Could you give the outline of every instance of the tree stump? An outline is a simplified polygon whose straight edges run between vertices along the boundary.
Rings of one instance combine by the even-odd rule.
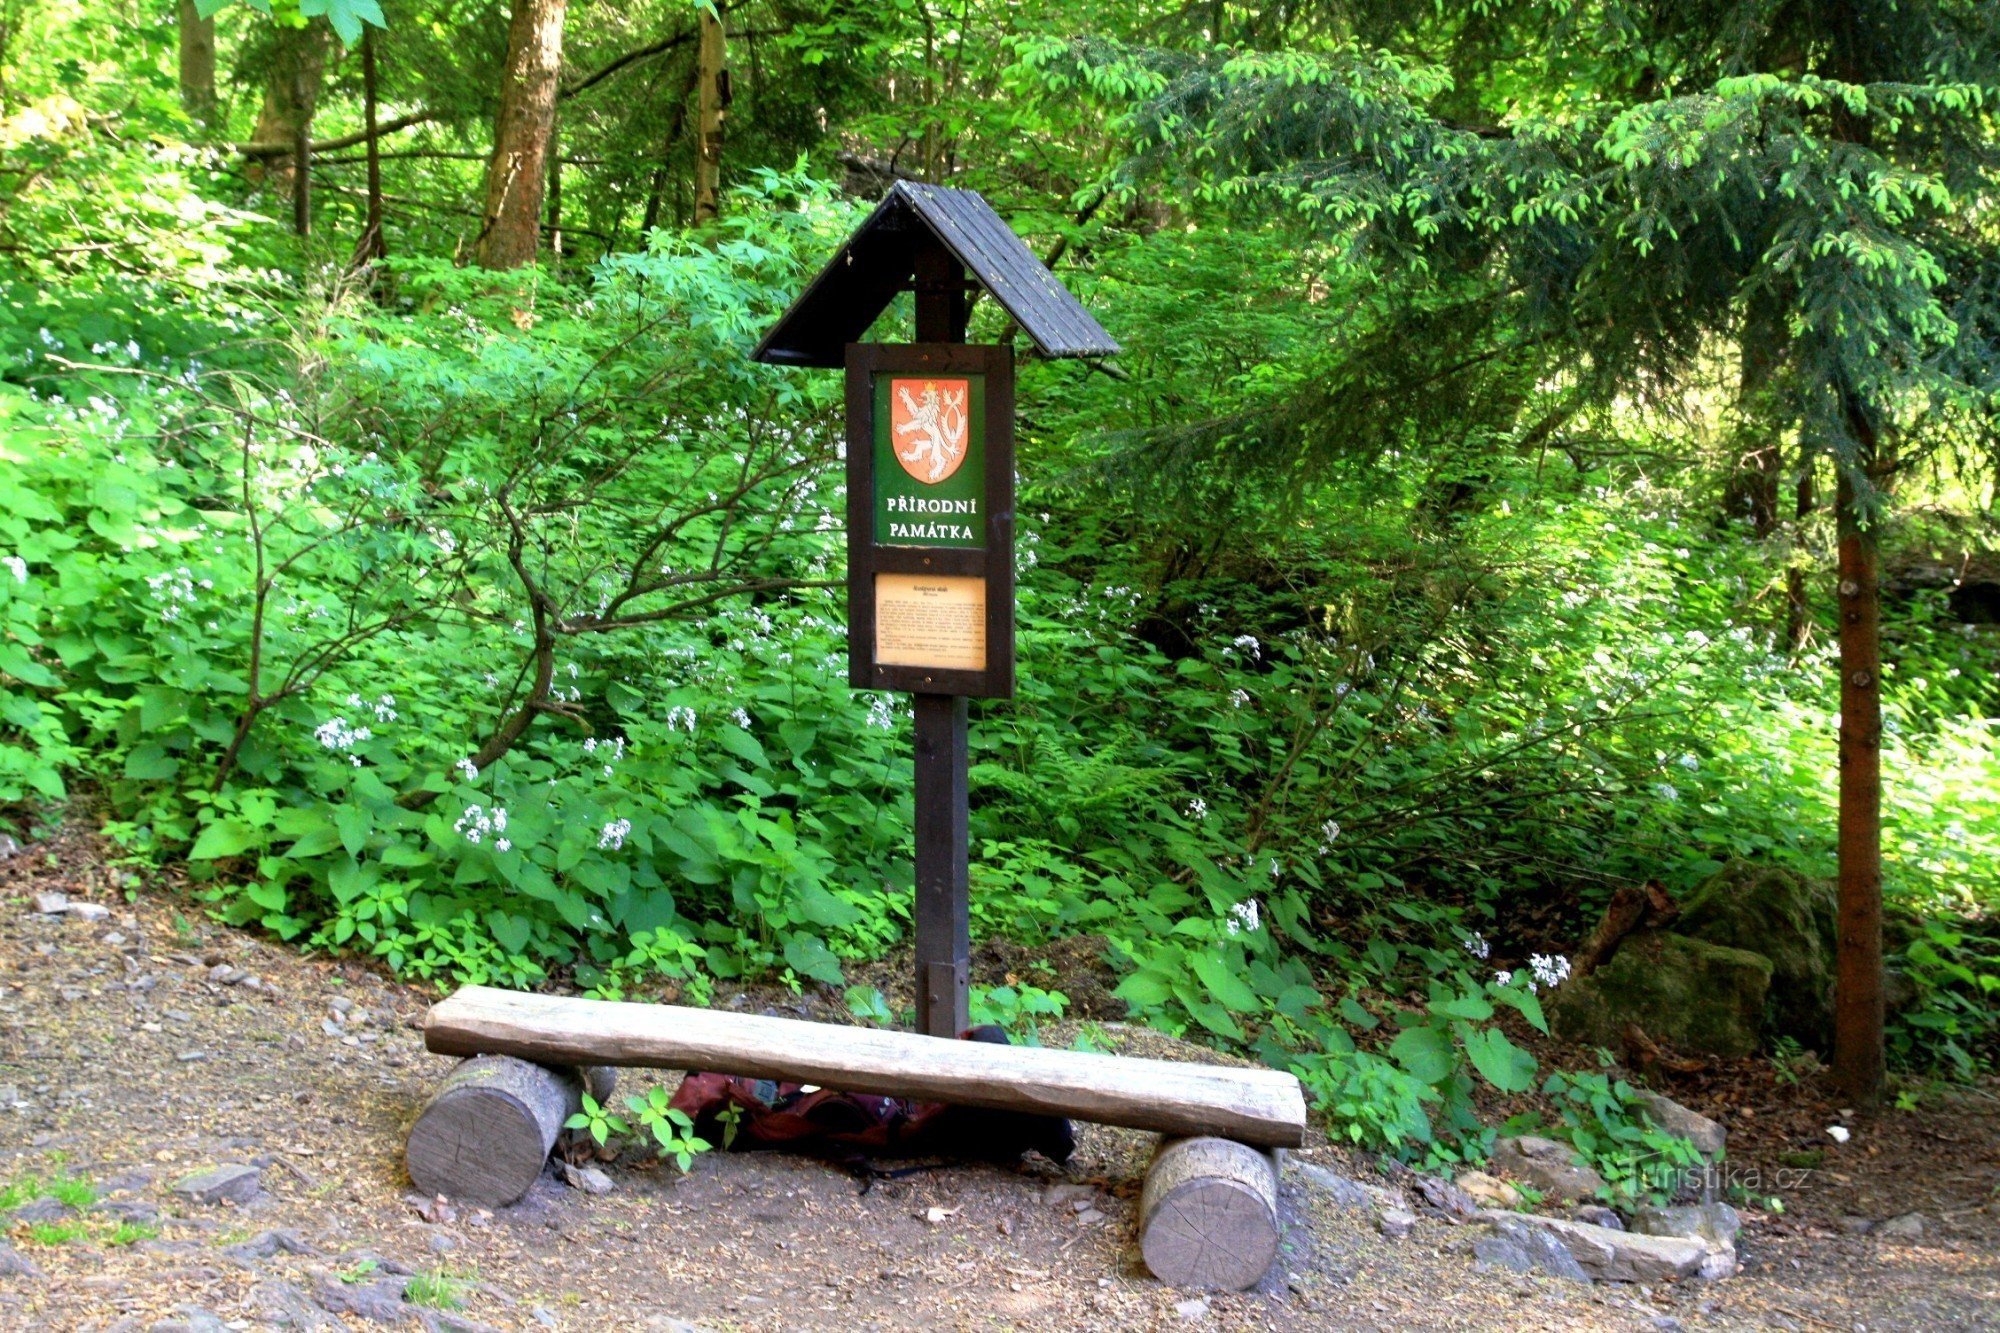
[[[1161,1280],[1171,1286],[1243,1290],[1259,1282],[1275,1260],[1280,1232],[1276,1204],[1277,1168],[1272,1154],[1225,1138],[1196,1137],[1165,1140],[1148,1172],[1140,1203],[1141,1251],[1147,1266]]]
[[[461,1062],[446,1078],[413,1125],[406,1144],[406,1167],[419,1190],[492,1207],[508,1205],[522,1197],[541,1173],[565,1121],[581,1107],[581,1094],[587,1089],[600,1103],[609,1098],[616,1083],[612,1069],[556,1070],[507,1056],[481,1056]]]

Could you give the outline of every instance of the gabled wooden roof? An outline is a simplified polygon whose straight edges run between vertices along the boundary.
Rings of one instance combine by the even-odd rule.
[[[843,366],[845,345],[860,340],[885,307],[913,281],[919,239],[925,232],[944,246],[1009,314],[1046,358],[1098,357],[1116,354],[1120,347],[976,192],[899,181],[758,345],[753,359],[776,364],[837,368]]]

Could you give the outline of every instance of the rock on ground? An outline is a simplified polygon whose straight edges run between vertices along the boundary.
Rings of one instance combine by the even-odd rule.
[[[1827,1051],[1832,1033],[1832,990],[1836,941],[1834,885],[1829,881],[1813,880],[1784,868],[1732,859],[1693,892],[1675,925],[1681,933],[1710,943],[1760,954],[1772,963],[1769,1022],[1773,1034],[1790,1036],[1812,1049]]]
[[[1585,1273],[1599,1280],[1645,1283],[1672,1282],[1698,1275],[1709,1252],[1703,1241],[1684,1238],[1641,1235],[1562,1219],[1526,1214],[1503,1215],[1548,1232],[1561,1242]]]
[[[1539,1136],[1513,1136],[1496,1139],[1490,1160],[1495,1169],[1539,1191],[1545,1196],[1567,1203],[1590,1199],[1607,1186],[1604,1178],[1592,1168],[1577,1161],[1575,1151],[1570,1145]]]
[[[1517,1217],[1502,1215],[1492,1218],[1490,1234],[1475,1238],[1472,1249],[1477,1267],[1488,1269],[1502,1269],[1515,1272],[1543,1271],[1555,1276],[1575,1281],[1588,1282],[1592,1280],[1564,1243],[1549,1232]]]
[[[1544,1002],[1553,1031],[1563,1039],[1618,1049],[1628,1026],[1636,1023],[1652,1038],[1676,1048],[1730,1058],[1749,1056],[1759,1047],[1773,963],[1762,955],[1671,932],[1646,932],[1629,935],[1611,960],[1588,975],[1566,983]]]
[[[226,1164],[191,1173],[174,1184],[172,1192],[200,1204],[212,1205],[227,1202],[242,1204],[255,1199],[261,1191],[261,1171],[254,1167],[238,1164]]]
[[[1727,1142],[1727,1129],[1719,1123],[1686,1107],[1662,1094],[1648,1090],[1638,1090],[1635,1099],[1661,1130],[1690,1141],[1703,1156],[1711,1162],[1719,1160],[1725,1151]]]

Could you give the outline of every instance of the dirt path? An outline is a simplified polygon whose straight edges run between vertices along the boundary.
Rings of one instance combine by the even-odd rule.
[[[98,1197],[83,1213],[28,1195],[0,1225],[0,1329],[406,1328],[941,1328],[1938,1328],[2000,1325],[2000,1219],[1993,1215],[1998,1117],[1991,1094],[1882,1123],[1868,1145],[1798,1184],[1786,1215],[1747,1214],[1743,1274],[1720,1284],[1655,1290],[1475,1270],[1465,1232],[1428,1217],[1405,1240],[1388,1240],[1293,1169],[1283,1188],[1290,1224],[1284,1263],[1257,1292],[1206,1296],[1164,1290],[1138,1265],[1132,1215],[1149,1143],[1142,1135],[1088,1126],[1068,1171],[955,1166],[860,1188],[853,1178],[823,1163],[767,1155],[703,1156],[688,1176],[626,1158],[610,1167],[614,1191],[595,1198],[545,1179],[522,1204],[493,1213],[416,1198],[399,1162],[402,1135],[447,1062],[425,1054],[414,1026],[429,998],[349,962],[303,958],[151,898],[130,906],[112,894],[92,843],[68,835],[0,863],[0,1185],[84,1180]],[[242,1202],[198,1203],[172,1190],[186,1174],[225,1162],[256,1167],[256,1193]],[[1869,1203],[1875,1217],[1907,1209],[1931,1209],[1929,1229],[1914,1243],[1846,1233],[1837,1220]],[[59,891],[110,910],[99,919],[36,911],[34,893]],[[1923,1178],[1926,1133],[1952,1141],[1952,1180]],[[1321,1145],[1298,1159],[1361,1176],[1367,1164]],[[1134,1033],[1152,1055],[1170,1043]]]

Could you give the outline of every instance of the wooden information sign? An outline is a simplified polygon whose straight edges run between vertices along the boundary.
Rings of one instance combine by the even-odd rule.
[[[911,691],[915,710],[915,935],[917,1024],[927,1035],[953,1037],[967,1026],[969,947],[968,698],[1011,698],[1014,686],[1014,363],[1012,346],[964,345],[971,295],[987,292],[1044,358],[1114,355],[1120,348],[976,192],[899,182],[758,345],[754,359],[774,364],[846,369],[850,680],[859,689]],[[915,344],[863,343],[862,338],[903,291],[915,293]]]
[[[917,345],[852,345],[847,352],[850,683],[859,688],[1004,699],[1013,693],[1013,371],[1011,350],[1001,346]]]

